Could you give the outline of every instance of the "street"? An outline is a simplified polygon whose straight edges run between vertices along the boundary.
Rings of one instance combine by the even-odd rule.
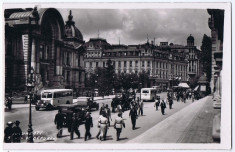
[[[85,128],[83,124],[79,128],[81,134],[81,138],[79,140],[75,134],[74,140],[70,140],[70,135],[66,128],[63,129],[63,138],[56,138],[57,131],[56,127],[54,123],[54,118],[58,110],[48,111],[43,110],[37,111],[32,106],[32,121],[34,133],[34,142],[39,143],[47,142],[58,143],[124,143],[129,141],[140,135],[160,122],[165,119],[187,106],[193,103],[189,99],[186,103],[174,101],[173,107],[174,108],[170,110],[168,105],[167,107],[165,116],[161,114],[160,110],[156,111],[154,106],[154,102],[144,102],[144,115],[138,117],[135,130],[131,130],[131,121],[129,117],[129,111],[125,111],[123,114],[123,118],[125,119],[126,128],[122,129],[121,137],[120,141],[116,142],[116,131],[113,127],[114,120],[117,116],[117,113],[112,113],[111,118],[112,116],[111,126],[108,130],[107,137],[107,141],[101,141],[96,139],[95,137],[98,131],[97,123],[99,115],[99,111],[92,111],[93,122],[94,126],[91,130],[92,139],[85,142],[84,140]],[[15,108],[13,103],[13,110],[5,112],[5,125],[9,121],[14,121],[19,120],[21,128],[24,134],[23,137],[22,142],[26,142],[28,125],[28,120],[29,112],[28,108]],[[107,99],[103,100],[99,100],[97,101],[100,105],[104,104],[108,104],[110,108],[111,99]],[[160,95],[164,100],[166,97],[166,93],[161,93]]]

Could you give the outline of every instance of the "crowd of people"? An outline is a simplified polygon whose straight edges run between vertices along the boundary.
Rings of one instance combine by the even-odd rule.
[[[79,129],[80,125],[84,124],[85,128],[85,132],[84,139],[86,141],[92,137],[90,130],[93,126],[93,120],[90,112],[88,110],[85,115],[85,120],[82,120],[79,113],[72,113],[70,119],[67,120],[66,121],[61,109],[59,109],[57,114],[55,115],[54,122],[58,130],[57,139],[63,137],[63,132],[64,124],[65,120],[67,127],[70,134],[70,140],[74,140],[74,132],[79,139],[81,136]],[[180,92],[167,91],[167,99],[161,99],[159,95],[155,100],[154,106],[158,112],[159,105],[161,110],[162,115],[166,115],[165,114],[166,105],[169,105],[169,109],[172,109],[173,102],[176,98],[177,103],[181,101],[185,103],[187,99],[192,99],[192,102],[194,102],[195,98],[194,92],[178,91]],[[102,141],[107,139],[107,135],[109,127],[111,127],[111,123],[112,119],[111,114],[111,111],[108,105],[103,103],[100,109],[99,114],[98,123],[97,121],[98,132],[96,136],[97,139]],[[20,122],[16,121],[15,123],[11,122],[8,122],[4,132],[5,133],[4,140],[6,143],[13,142],[21,142],[22,132],[19,126]],[[136,130],[136,122],[139,116],[143,116],[144,112],[144,105],[143,100],[133,98],[133,99],[130,103],[130,108],[129,115],[131,122],[132,126],[132,130]],[[112,109],[112,112],[117,112],[117,116],[114,120],[113,126],[116,131],[116,141],[120,140],[120,136],[123,128],[125,128],[125,124],[124,120],[122,116],[124,112],[121,105],[120,103],[114,111]],[[13,128],[13,123],[15,125]]]

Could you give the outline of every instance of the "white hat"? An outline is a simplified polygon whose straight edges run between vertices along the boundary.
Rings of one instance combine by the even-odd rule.
[[[12,125],[14,123],[10,121],[6,123],[8,124],[6,125]]]

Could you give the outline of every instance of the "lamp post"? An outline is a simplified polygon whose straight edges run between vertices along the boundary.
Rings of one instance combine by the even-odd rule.
[[[30,72],[28,75],[27,82],[27,88],[30,99],[29,110],[29,121],[28,128],[29,126],[28,131],[28,137],[27,141],[28,143],[32,143],[34,142],[33,140],[33,136],[32,121],[31,110],[32,96],[34,91],[35,79],[35,73],[33,67],[31,67]]]
[[[139,83],[140,91],[140,102],[141,100],[141,93],[142,83]]]

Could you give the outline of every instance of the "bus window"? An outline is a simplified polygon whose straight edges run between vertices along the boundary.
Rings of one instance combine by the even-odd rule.
[[[52,93],[51,93],[46,92],[42,94],[42,98],[52,98]]]
[[[52,93],[48,93],[47,96],[47,98],[52,98]]]
[[[147,90],[143,90],[142,93],[149,93],[149,91]]]
[[[42,96],[42,98],[46,98],[47,97],[47,93],[43,93]]]

